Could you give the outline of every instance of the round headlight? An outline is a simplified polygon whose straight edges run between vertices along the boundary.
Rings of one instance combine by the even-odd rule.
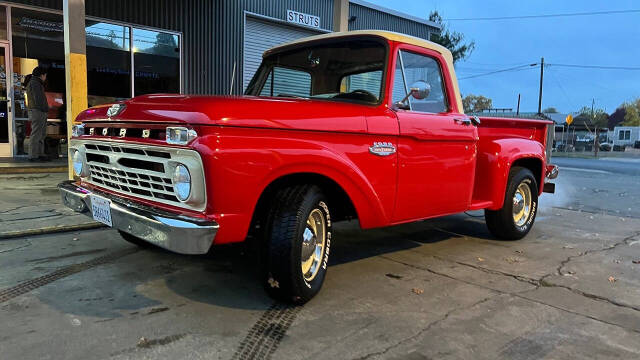
[[[185,165],[180,164],[176,166],[173,176],[173,181],[174,191],[177,197],[181,201],[186,201],[189,197],[191,189],[191,179],[189,171]]]
[[[84,164],[84,160],[82,155],[81,152],[76,150],[73,155],[72,161],[73,163],[73,169],[76,176],[82,176],[83,168]]]

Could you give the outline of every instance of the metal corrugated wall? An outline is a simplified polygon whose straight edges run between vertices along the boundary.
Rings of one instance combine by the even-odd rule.
[[[428,40],[431,32],[439,32],[439,29],[418,22],[403,18],[371,8],[352,3],[350,3],[349,9],[350,17],[357,17],[354,21],[349,22],[349,30],[366,30],[371,29],[393,31],[423,38]]]
[[[186,93],[219,94],[229,94],[234,64],[236,64],[233,91],[234,95],[242,93],[244,18],[245,11],[281,20],[286,20],[286,11],[289,9],[321,17],[321,29],[331,30],[333,19],[333,0],[139,0],[86,0],[86,15],[146,26],[183,32],[183,75],[184,89]],[[357,19],[349,24],[349,30],[368,29],[376,29],[396,31],[428,39],[430,31],[438,30],[426,25],[356,4],[350,3],[350,15]],[[14,0],[10,2],[56,9],[62,9],[62,0]]]
[[[286,21],[286,11],[289,9],[312,15],[319,16],[321,20],[320,27],[327,30],[332,30],[333,14],[333,0],[284,0],[278,1],[268,0],[218,0],[216,6],[216,12],[218,16],[216,23],[216,33],[223,35],[216,37],[218,53],[222,56],[216,56],[214,61],[216,70],[220,72],[216,84],[216,93],[229,93],[234,62],[236,67],[233,94],[242,94],[243,54],[244,16],[245,11]]]
[[[212,69],[215,69],[214,60],[217,54],[214,34],[216,18],[216,7],[220,1],[211,0],[87,0],[85,4],[87,16],[91,16],[145,26],[176,31],[183,33],[183,80],[185,93],[192,93],[211,94],[216,92],[217,73]],[[15,0],[10,2],[61,10],[63,5],[61,0]]]

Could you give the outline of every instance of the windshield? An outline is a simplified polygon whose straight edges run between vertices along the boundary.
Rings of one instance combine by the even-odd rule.
[[[316,98],[329,100],[373,104],[379,104],[383,95],[383,77],[387,51],[384,43],[373,39],[358,38],[314,45],[273,54],[265,58],[245,91],[245,95],[281,97]]]

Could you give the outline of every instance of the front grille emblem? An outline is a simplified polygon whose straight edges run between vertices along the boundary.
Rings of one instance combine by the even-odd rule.
[[[123,111],[126,106],[125,104],[117,103],[118,104],[113,104],[112,106],[108,108],[107,113],[107,117],[110,119],[115,116],[119,114]]]
[[[145,138],[149,138],[150,136],[150,129],[144,129],[142,133],[142,137]]]
[[[108,127],[107,129],[106,127],[102,129],[102,134],[103,136],[107,136],[108,134]]]
[[[125,128],[121,128],[119,134],[120,137],[122,138],[126,136],[127,129]]]
[[[89,134],[92,135],[94,135],[95,131],[95,128],[90,128],[89,130]]]

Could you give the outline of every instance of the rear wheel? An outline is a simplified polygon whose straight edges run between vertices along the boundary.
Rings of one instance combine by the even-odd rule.
[[[273,297],[279,300],[301,304],[307,302],[320,291],[326,274],[331,237],[331,218],[326,198],[319,187],[311,185],[299,185],[282,189],[276,193],[272,206],[267,217],[265,233],[264,285],[268,293]]]
[[[538,206],[538,187],[533,173],[528,169],[520,167],[513,167],[510,172],[503,207],[498,211],[485,210],[485,215],[486,223],[490,232],[495,236],[501,239],[508,240],[517,240],[523,238],[531,229],[534,223]]]

